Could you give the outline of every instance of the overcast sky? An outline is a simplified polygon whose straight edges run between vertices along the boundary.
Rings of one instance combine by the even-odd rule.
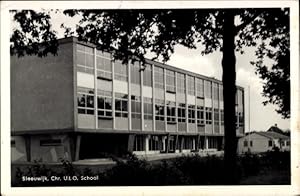
[[[265,131],[271,126],[276,123],[282,130],[290,129],[290,120],[283,120],[280,115],[275,112],[276,106],[270,105],[265,106],[261,103],[267,98],[262,97],[262,81],[254,72],[254,67],[249,62],[255,59],[253,53],[253,49],[245,49],[246,53],[242,55],[236,53],[236,61],[237,85],[242,86],[245,91],[245,128],[247,132],[249,129],[249,118],[250,120],[250,130]],[[219,51],[212,54],[203,56],[200,54],[201,50],[201,46],[195,50],[188,49],[181,46],[177,46],[174,53],[171,57],[167,64],[207,76],[214,77],[221,80],[222,76],[222,69],[221,65],[222,55]],[[79,18],[72,18],[64,16],[62,13],[52,13],[51,15],[53,28],[57,31],[59,37],[63,37],[63,30],[59,27],[63,22],[67,26],[75,28]],[[250,89],[250,108],[249,105],[249,87]],[[249,116],[249,108],[250,110],[250,119]]]

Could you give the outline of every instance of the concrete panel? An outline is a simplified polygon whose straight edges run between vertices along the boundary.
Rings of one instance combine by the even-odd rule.
[[[95,128],[95,116],[93,115],[82,114],[78,114],[78,128]]]
[[[12,131],[26,130],[61,129],[70,129],[74,127],[74,85],[73,68],[73,47],[72,43],[67,43],[63,44],[60,44],[57,56],[49,55],[42,58],[35,56],[27,56],[19,58],[15,56],[11,57],[11,124]]]
[[[14,147],[11,147],[11,161],[14,162],[22,162],[27,161],[26,153],[25,149],[25,141],[23,137],[21,136],[13,136],[12,135],[11,140],[15,142],[15,143]]]
[[[167,101],[171,101],[175,102],[176,100],[175,94],[167,93],[166,94],[166,99]]]
[[[181,132],[186,132],[186,123],[178,123],[178,131]]]
[[[220,109],[224,109],[224,102],[222,101],[220,101]]]
[[[198,132],[203,133],[205,132],[205,126],[197,126],[197,128]]]
[[[152,98],[153,97],[152,94],[152,87],[144,86],[143,87],[142,91],[143,89],[143,96],[145,97]]]
[[[214,108],[219,108],[219,101],[218,100],[214,100],[213,102]]]
[[[177,102],[184,103],[186,103],[185,94],[178,93],[177,92],[176,97]]]
[[[204,106],[204,99],[196,99],[197,106]]]
[[[196,102],[195,97],[196,96],[189,95],[187,95],[187,103],[190,104],[195,105],[195,100]]]
[[[157,131],[165,131],[165,123],[162,121],[155,121],[155,127]]]
[[[212,107],[212,99],[206,98],[205,99],[205,107]]]
[[[155,98],[164,99],[164,94],[165,94],[163,90],[161,89],[159,89],[155,88],[155,93],[154,91],[155,95]]]
[[[115,120],[115,128],[121,130],[128,130],[128,118],[122,118],[116,117]]]
[[[151,120],[144,120],[144,130],[147,131],[153,131],[153,121]]]
[[[123,81],[114,80],[114,84],[113,82],[114,87],[114,91],[119,93],[128,94],[128,83]]]
[[[194,123],[189,123],[188,126],[188,132],[192,132],[195,133],[197,131],[196,126],[196,124]]]
[[[112,129],[113,127],[113,120],[111,119],[98,119],[98,127],[101,128],[108,129]]]
[[[224,134],[224,125],[221,125],[220,129],[220,133]]]
[[[131,94],[133,95],[140,96],[141,94],[141,86],[136,84],[131,84]]]
[[[175,132],[176,130],[176,124],[167,124],[167,131],[170,132]]]
[[[132,118],[131,122],[131,126],[133,130],[141,130],[141,119]]]
[[[79,72],[77,72],[77,86],[89,88],[92,88],[93,90],[94,86],[94,76],[90,74]]]
[[[101,90],[110,91],[111,93],[112,89],[112,81],[101,80],[97,79],[97,88]]]
[[[220,132],[220,126],[215,124],[214,127],[214,133],[215,133],[219,134]]]
[[[213,132],[212,127],[212,125],[211,124],[207,124],[204,126],[206,126],[205,130],[206,128],[205,133],[212,133]]]

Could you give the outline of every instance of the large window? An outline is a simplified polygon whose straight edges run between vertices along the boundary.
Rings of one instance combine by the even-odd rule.
[[[128,68],[127,64],[122,64],[122,62],[118,60],[117,59],[114,63],[114,77],[116,80],[125,81],[127,82],[128,80]]]
[[[112,63],[111,58],[109,53],[103,52],[97,50],[97,78],[99,79],[112,80]]]
[[[144,97],[144,119],[147,120],[153,120],[153,107],[152,98]]]
[[[204,120],[204,107],[202,106],[197,106],[197,125],[200,126],[204,126],[205,125]]]
[[[204,96],[204,84],[203,79],[196,78],[196,86],[197,92],[196,92],[198,97],[199,97],[203,98]]]
[[[217,83],[213,83],[213,98],[214,100],[218,100],[219,98],[219,93],[218,84]]]
[[[194,141],[192,137],[186,137],[185,136],[184,141],[183,149],[192,149],[190,150],[194,149],[193,141],[194,143]]]
[[[98,90],[97,93],[97,100],[98,114],[98,118],[111,118],[112,116],[112,92],[108,91]]]
[[[212,124],[212,108],[206,107],[206,124]]]
[[[167,122],[168,124],[172,124],[176,123],[176,111],[175,102],[168,101],[167,104]]]
[[[219,118],[220,120],[219,115],[219,109],[214,109],[214,131],[217,133],[219,133],[219,121],[220,123]]]
[[[224,126],[224,110],[220,110],[221,118],[221,126]]]
[[[221,101],[225,100],[223,98],[223,85],[220,84],[219,86],[220,96],[220,101]]]
[[[175,93],[175,73],[174,71],[166,70],[166,91],[171,93]]]
[[[164,72],[163,68],[158,67],[154,67],[154,71],[155,83],[155,88],[164,89]]]
[[[244,127],[244,120],[243,113],[239,112],[238,114],[239,122],[239,127]]]
[[[128,95],[120,93],[115,93],[115,115],[116,117],[120,117],[127,118],[128,116]]]
[[[156,99],[155,100],[155,119],[158,121],[164,121],[164,100]]]
[[[188,105],[188,122],[191,123],[195,123],[195,105]]]
[[[157,136],[151,135],[149,141],[149,150],[151,151],[155,151],[162,150],[163,148],[162,140],[161,137]]]
[[[141,82],[141,75],[139,62],[135,61],[137,62],[132,63],[134,64],[129,64],[131,65],[130,69],[131,77],[130,75],[131,79],[131,83],[135,84],[139,84],[140,86]]]
[[[191,76],[188,76],[188,94],[191,95],[195,95],[195,78]]]
[[[210,81],[205,80],[204,84],[205,88],[204,87],[205,91],[205,97],[208,98],[212,98],[212,94],[211,83]]]
[[[146,63],[145,68],[143,72],[143,85],[152,87],[152,72],[151,65],[147,64]]]
[[[77,92],[78,104],[78,113],[81,114],[89,114],[93,115],[94,113],[94,90],[92,89],[80,87],[77,88],[78,94]]]
[[[135,138],[134,147],[134,151],[144,151],[145,149],[145,140],[143,135],[136,135]]]
[[[178,112],[177,116],[178,118],[178,122],[186,122],[186,107],[184,103],[178,103],[178,110],[177,108]]]
[[[77,45],[77,70],[80,72],[86,72],[84,73],[94,74],[94,53],[93,48],[85,46],[78,44]]]
[[[142,119],[141,118],[141,101],[140,96],[137,96],[131,95],[131,114],[132,118]]]
[[[185,75],[180,73],[177,73],[177,92],[180,93],[185,94],[185,89],[186,89],[185,85],[186,87],[185,80]]]

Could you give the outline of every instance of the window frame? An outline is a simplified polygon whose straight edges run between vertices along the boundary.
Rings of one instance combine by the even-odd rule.
[[[155,88],[160,89],[164,89],[164,69],[160,67],[155,66],[154,69],[154,84]]]
[[[76,61],[77,71],[89,74],[94,74],[94,67],[95,63],[94,58],[94,48],[80,44],[77,43],[76,46],[76,55],[77,59]],[[92,57],[92,66],[87,65],[87,55],[93,56]],[[84,64],[83,66],[80,62],[79,64],[79,59],[82,60],[80,57],[79,53],[82,53],[84,56]]]
[[[115,117],[122,118],[128,118],[128,110],[129,110],[128,105],[128,96],[127,94],[119,93],[115,92]],[[117,100],[120,104],[120,109],[116,108],[118,107]],[[127,109],[124,109],[123,105],[125,104],[126,102],[126,107]]]
[[[119,60],[115,60],[113,61],[114,63],[114,79],[118,80],[119,81],[123,81],[128,82],[128,64],[124,64]]]
[[[165,121],[165,115],[164,115],[165,113],[164,108],[165,110],[164,100],[159,99],[155,99],[155,120],[158,121]]]
[[[110,91],[106,91],[97,89],[97,113],[98,119],[107,118],[113,118],[112,105],[113,105],[112,92]],[[100,108],[99,105],[99,99],[102,98],[103,98],[104,108]],[[111,106],[110,109],[105,107],[108,105],[106,103],[108,102],[105,100],[109,100],[110,98],[110,102]],[[100,115],[102,114],[98,112],[103,112],[104,115]]]
[[[175,78],[176,74],[175,76],[175,71],[173,71],[166,69],[166,92],[171,93],[176,93]]]
[[[93,115],[95,114],[95,108],[94,95],[95,97],[94,91],[95,93],[94,89],[83,87],[77,87],[77,110],[78,114],[82,114]],[[81,98],[84,97],[84,106],[79,105],[79,99]],[[88,106],[88,101],[92,101],[92,106]],[[81,96],[83,97],[80,97]],[[82,112],[83,111],[85,112]]]
[[[190,104],[188,104],[188,123],[196,123],[196,117],[195,114],[196,116],[195,112],[196,108],[195,107],[197,106]]]
[[[96,55],[96,69],[97,79],[109,80],[110,82],[113,78],[112,71],[112,62],[113,62],[110,54],[108,53],[97,50]],[[103,63],[104,62],[109,62],[110,66],[109,64],[108,67],[110,67],[110,69],[106,69],[108,64],[104,63],[103,64],[102,67],[98,64],[101,59]],[[106,54],[108,55],[105,55]]]
[[[167,116],[167,124],[175,124],[177,123],[176,114],[176,103],[172,101],[168,101],[166,105],[167,113],[166,118]]]

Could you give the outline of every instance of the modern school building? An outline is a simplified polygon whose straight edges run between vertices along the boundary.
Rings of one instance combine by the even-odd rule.
[[[97,50],[95,45],[79,41],[72,37],[59,40],[59,50],[56,56],[51,55],[41,58],[35,56],[11,57],[11,153],[13,162],[41,160],[45,162],[59,162],[60,158],[74,161],[85,159],[106,157],[111,154],[119,156],[127,152],[132,152],[138,155],[145,155],[165,153],[183,153],[209,150],[222,151],[224,143],[224,125],[222,83],[218,80],[154,61],[148,60],[143,64],[138,61],[132,63],[124,64],[118,60],[113,60],[111,54]],[[236,100],[236,129],[237,137],[242,137],[244,133],[244,91],[242,87],[237,87]]]

